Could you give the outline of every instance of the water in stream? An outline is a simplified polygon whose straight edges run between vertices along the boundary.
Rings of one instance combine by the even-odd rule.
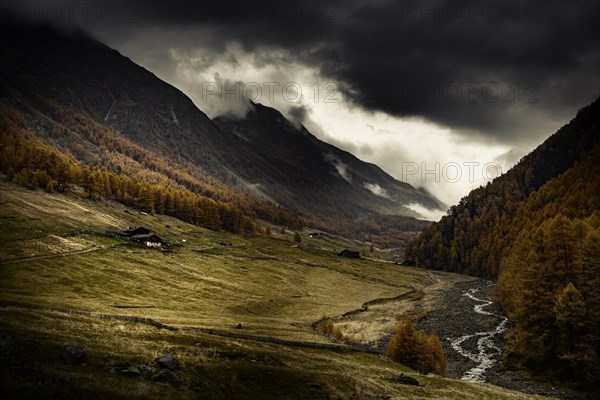
[[[508,319],[501,315],[486,311],[484,308],[492,304],[492,301],[481,299],[475,296],[479,289],[470,289],[462,295],[478,303],[473,308],[474,312],[487,316],[497,317],[499,321],[495,328],[489,331],[483,332],[477,332],[473,334],[465,335],[455,339],[448,339],[453,349],[463,356],[478,364],[464,373],[460,380],[479,382],[485,382],[485,371],[491,367],[496,363],[496,357],[501,351],[495,343],[495,337],[506,329],[508,324]],[[477,340],[476,352],[465,349],[462,344],[470,340]]]

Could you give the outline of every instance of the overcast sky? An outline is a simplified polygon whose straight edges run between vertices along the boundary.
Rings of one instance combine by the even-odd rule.
[[[276,108],[295,121],[304,124],[313,134],[381,167],[397,178],[426,189],[450,205],[497,173],[498,165],[504,171],[574,116],[577,110],[593,101],[600,94],[600,2],[592,0],[544,1],[419,1],[407,0],[385,1],[312,0],[306,1],[184,1],[64,2],[16,1],[0,2],[25,16],[65,26],[78,26],[186,93],[210,117],[225,113],[243,117],[249,105],[243,96]]]

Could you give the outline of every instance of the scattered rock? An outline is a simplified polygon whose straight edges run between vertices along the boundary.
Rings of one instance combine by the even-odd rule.
[[[121,363],[115,363],[111,364],[112,369],[115,369],[115,371],[119,372],[128,368],[132,365],[130,362],[125,362]]]
[[[153,374],[157,371],[154,367],[142,364],[138,365],[133,364],[129,362],[125,362],[123,363],[113,364],[109,371],[112,373],[117,373],[122,374],[128,376],[137,376],[144,375],[148,376]]]
[[[346,249],[344,250],[343,250],[337,254],[340,257],[346,258],[359,259],[361,258],[360,253],[359,251],[354,251]]]
[[[142,374],[153,374],[157,371],[154,367],[146,365],[140,365],[136,368],[138,368]]]
[[[61,358],[68,364],[75,364],[83,362],[85,355],[85,347],[77,344],[68,344],[63,350],[61,354]]]
[[[177,387],[181,385],[181,381],[170,369],[164,369],[153,375],[152,374],[151,380],[157,383],[169,385]]]
[[[306,385],[310,390],[314,390],[319,389],[322,387],[322,384],[315,382],[308,381],[307,380]]]
[[[141,371],[135,366],[133,365],[126,369],[121,371],[122,374],[132,376],[137,376],[141,374]]]
[[[190,389],[194,391],[201,392],[206,391],[210,386],[209,384],[203,381],[200,380],[189,386]]]
[[[179,365],[179,361],[171,354],[167,354],[157,359],[157,361],[161,368],[165,368],[171,370],[175,370]]]
[[[402,384],[409,385],[420,386],[420,384],[418,380],[412,377],[406,375],[402,374],[396,376],[392,376],[387,379],[391,381]]]

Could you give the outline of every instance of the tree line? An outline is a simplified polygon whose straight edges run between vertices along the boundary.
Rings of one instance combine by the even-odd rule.
[[[41,188],[49,192],[56,191],[66,191],[76,186],[83,188],[82,196],[92,199],[103,198],[116,201],[152,214],[158,213],[172,216],[187,222],[214,230],[225,230],[236,233],[254,233],[261,228],[253,222],[253,217],[258,216],[277,223],[282,222],[294,227],[301,227],[301,219],[277,207],[262,207],[257,210],[249,210],[249,215],[245,214],[233,203],[226,203],[195,192],[172,180],[161,178],[154,183],[149,183],[138,176],[115,172],[108,169],[101,163],[94,165],[87,165],[68,152],[61,151],[56,147],[44,142],[29,130],[25,118],[15,110],[1,109],[0,114],[0,169],[11,180],[30,188]]]
[[[562,175],[550,181],[528,199],[518,210],[506,235],[514,239],[505,242],[506,247],[502,257],[497,289],[499,299],[507,315],[515,323],[510,338],[511,350],[510,361],[551,377],[586,387],[594,387],[600,383],[600,270],[600,172],[600,145],[597,145],[584,160]]]
[[[576,117],[532,152],[526,156],[509,171],[486,185],[474,190],[449,209],[447,215],[427,228],[413,241],[407,246],[406,257],[420,266],[493,278],[498,276],[502,259],[506,254],[512,236],[508,234],[518,209],[532,194],[540,189],[545,183],[567,171],[597,144],[599,136],[600,99],[581,110]],[[578,208],[581,214],[589,215],[598,205],[585,200],[585,193],[579,192]]]
[[[497,278],[497,295],[506,314],[513,323],[509,336],[510,352],[507,361],[553,379],[592,389],[600,383],[600,210],[600,151],[598,118],[600,105],[597,101],[581,111],[578,116],[506,174],[484,187],[474,190],[438,222],[425,229],[408,247],[406,256],[419,266]]]

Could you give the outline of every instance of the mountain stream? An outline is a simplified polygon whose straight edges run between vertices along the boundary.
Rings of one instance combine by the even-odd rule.
[[[472,361],[478,364],[465,372],[460,380],[480,382],[485,382],[485,372],[496,363],[496,358],[502,351],[495,342],[495,338],[501,333],[507,329],[508,319],[501,315],[485,310],[484,309],[492,304],[492,301],[487,300],[476,297],[475,294],[480,290],[471,288],[462,295],[477,303],[473,306],[474,312],[484,316],[496,317],[499,321],[497,325],[492,330],[464,335],[454,339],[448,338],[453,349],[458,353]],[[470,349],[463,347],[463,343],[476,339],[476,349]]]

